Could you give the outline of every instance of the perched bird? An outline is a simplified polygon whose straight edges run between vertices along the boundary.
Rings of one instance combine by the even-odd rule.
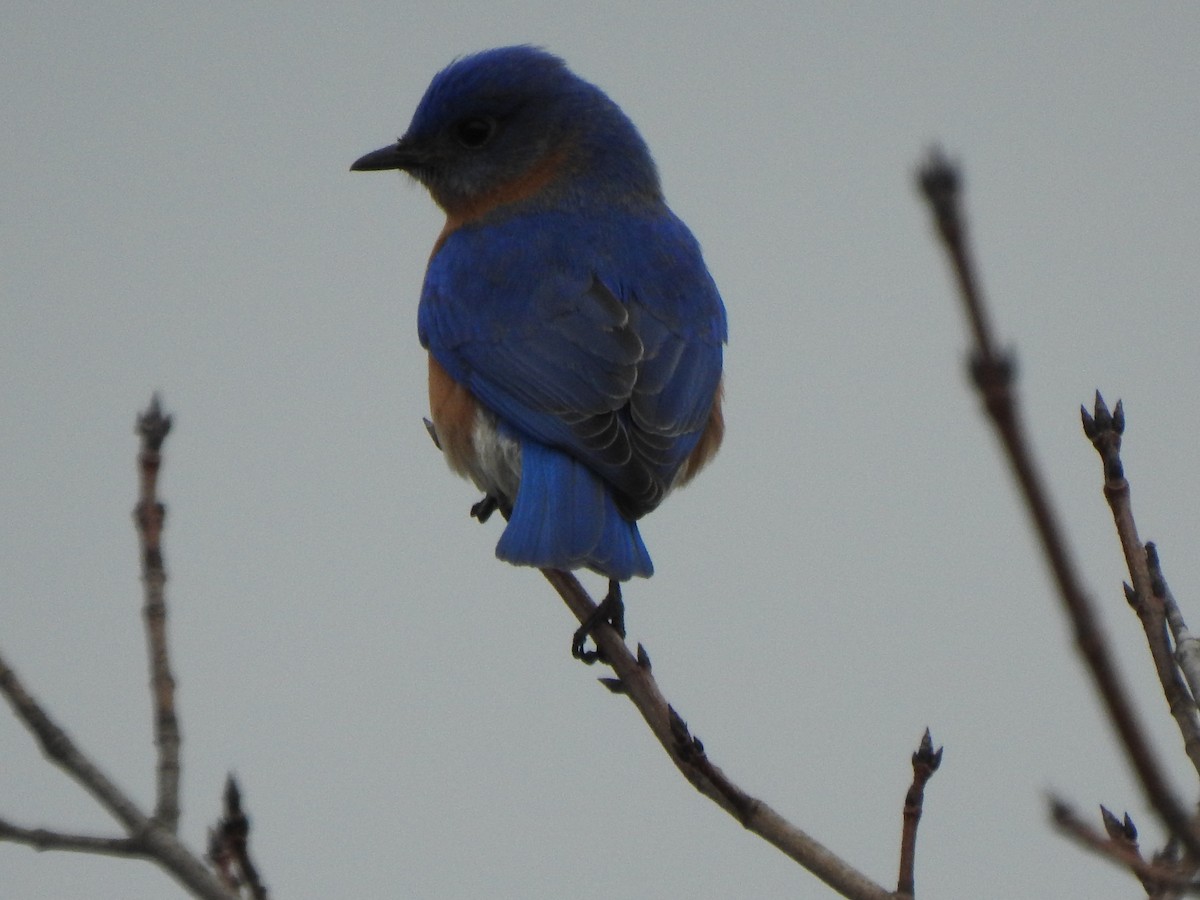
[[[724,306],[691,232],[666,206],[654,162],[636,127],[603,91],[572,73],[561,59],[531,46],[492,49],[459,59],[433,77],[403,138],[354,162],[352,170],[402,169],[426,187],[447,218],[430,257],[419,304],[419,338],[428,353],[431,431],[452,469],[473,481],[486,497],[471,510],[481,520],[497,507],[508,520],[495,553],[512,564],[561,569],[589,568],[606,576],[619,598],[619,582],[654,570],[636,522],[693,475],[714,455],[722,439],[722,352],[727,332]]]

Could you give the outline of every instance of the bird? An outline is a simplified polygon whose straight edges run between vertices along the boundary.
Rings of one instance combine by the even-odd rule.
[[[418,338],[428,354],[429,430],[452,470],[468,478],[485,496],[471,511],[482,522],[496,509],[507,519],[495,555],[511,564],[565,570],[588,568],[609,579],[609,597],[620,603],[620,583],[654,571],[637,523],[710,461],[723,439],[723,353],[728,331],[725,307],[693,234],[666,204],[657,168],[644,139],[623,110],[600,88],[572,72],[562,59],[538,47],[523,45],[491,49],[458,58],[433,77],[400,139],[353,162],[352,171],[402,170],[426,188],[447,218],[429,257],[418,306]]]

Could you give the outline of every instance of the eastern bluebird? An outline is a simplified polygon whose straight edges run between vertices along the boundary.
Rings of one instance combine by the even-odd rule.
[[[449,465],[486,494],[472,512],[481,520],[498,507],[508,520],[495,554],[512,564],[561,569],[590,568],[617,582],[653,573],[652,563],[636,524],[674,488],[687,482],[715,453],[722,439],[722,348],[728,334],[724,306],[690,230],[667,208],[650,151],[630,120],[605,93],[570,72],[562,60],[539,49],[517,45],[461,58],[433,77],[403,138],[354,162],[352,170],[402,169],[425,186],[448,217],[429,259],[418,310],[419,341],[428,351],[431,430]]]

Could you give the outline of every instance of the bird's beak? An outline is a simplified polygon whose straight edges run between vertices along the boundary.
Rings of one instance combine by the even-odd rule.
[[[408,170],[422,162],[422,154],[402,139],[395,143],[362,156],[352,164],[350,171]]]

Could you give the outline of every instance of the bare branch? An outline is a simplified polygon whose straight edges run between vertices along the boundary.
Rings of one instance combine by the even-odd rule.
[[[171,417],[162,413],[159,397],[155,394],[147,411],[138,417],[136,432],[141,437],[141,450],[138,457],[139,471],[139,500],[133,512],[139,539],[145,597],[143,610],[150,667],[154,736],[158,754],[155,817],[169,830],[176,831],[179,817],[180,751],[181,738],[175,708],[175,682],[170,669],[166,630],[165,570],[161,548],[161,534],[165,519],[165,506],[157,499],[157,478],[161,463],[161,446],[171,428]]]
[[[38,741],[44,755],[76,781],[90,794],[121,824],[132,842],[143,849],[143,855],[152,858],[197,896],[209,900],[232,900],[211,871],[167,830],[145,815],[74,743],[71,739],[45,712],[28,692],[14,670],[0,656],[0,688],[17,716]]]
[[[1200,722],[1195,705],[1172,655],[1168,637],[1162,589],[1156,591],[1149,564],[1147,548],[1140,542],[1132,508],[1130,485],[1124,474],[1120,451],[1125,422],[1123,406],[1119,400],[1111,414],[1097,390],[1093,414],[1082,409],[1083,430],[1101,457],[1105,481],[1103,491],[1111,510],[1132,582],[1132,594],[1127,593],[1142,625],[1153,662],[1170,711],[1184,740],[1185,751],[1200,775]]]
[[[1106,637],[1081,582],[1025,435],[1012,387],[1014,368],[1011,358],[996,348],[986,316],[983,296],[978,284],[967,237],[960,193],[961,173],[936,149],[919,171],[919,186],[928,203],[950,260],[974,337],[971,372],[1024,499],[1064,607],[1074,629],[1075,640],[1146,797],[1170,832],[1179,836],[1193,856],[1200,858],[1200,843],[1181,804],[1171,792],[1157,758],[1149,744],[1118,670]]]
[[[1125,822],[1132,831],[1132,837],[1127,833],[1113,835],[1108,811],[1102,808],[1108,837],[1081,820],[1072,808],[1064,801],[1051,797],[1050,802],[1050,818],[1060,832],[1085,848],[1134,874],[1140,880],[1148,895],[1159,896],[1165,889],[1200,896],[1200,885],[1196,884],[1189,875],[1175,870],[1160,862],[1148,862],[1142,857],[1136,842],[1136,830],[1126,814]]]
[[[143,440],[139,463],[141,478],[140,499],[135,513],[141,544],[146,597],[145,613],[154,693],[156,742],[159,746],[158,812],[153,818],[146,815],[72,740],[37,703],[13,669],[0,657],[0,688],[16,715],[38,742],[44,755],[84,788],[125,830],[127,838],[94,837],[42,829],[21,828],[6,822],[0,823],[0,838],[42,849],[54,849],[152,859],[197,897],[207,900],[235,900],[209,868],[180,842],[175,833],[178,820],[178,728],[174,712],[174,683],[167,664],[163,587],[165,580],[160,543],[164,509],[156,497],[157,472],[161,463],[160,448],[170,429],[170,417],[163,415],[156,395],[146,413],[139,417],[137,431]]]
[[[915,897],[915,859],[917,831],[923,810],[923,801],[925,785],[937,770],[942,759],[943,747],[934,751],[930,730],[926,728],[918,749],[912,756],[913,779],[905,798],[897,894],[908,897]]]
[[[210,830],[208,857],[215,867],[226,886],[238,893],[244,885],[254,900],[267,900],[268,893],[250,856],[248,845],[250,823],[242,808],[240,791],[234,777],[231,773],[227,779],[224,795],[224,814],[216,827]]]
[[[1163,573],[1156,545],[1152,542],[1146,542],[1146,557],[1150,572],[1153,594],[1162,602],[1165,615],[1175,646],[1175,659],[1183,674],[1190,690],[1193,706],[1200,697],[1200,640],[1191,635]]]
[[[128,838],[106,837],[65,833],[41,828],[25,828],[0,819],[0,840],[26,845],[40,851],[57,850],[123,857],[145,858],[146,852],[143,846]]]
[[[78,749],[68,735],[52,721],[26,689],[14,670],[0,656],[0,690],[6,697],[17,716],[37,740],[45,756],[80,784],[132,835],[141,833],[149,822],[134,803]]]
[[[762,801],[752,797],[735,785],[709,759],[700,741],[689,733],[686,723],[664,698],[650,670],[649,659],[643,647],[638,647],[638,658],[634,657],[619,634],[608,625],[601,623],[590,634],[618,678],[602,680],[608,688],[629,697],[677,768],[695,788],[727,811],[747,829],[765,839],[845,897],[857,900],[884,900],[893,896],[801,830],[792,825]],[[572,574],[554,569],[543,569],[543,573],[581,624],[588,621],[597,606]]]

